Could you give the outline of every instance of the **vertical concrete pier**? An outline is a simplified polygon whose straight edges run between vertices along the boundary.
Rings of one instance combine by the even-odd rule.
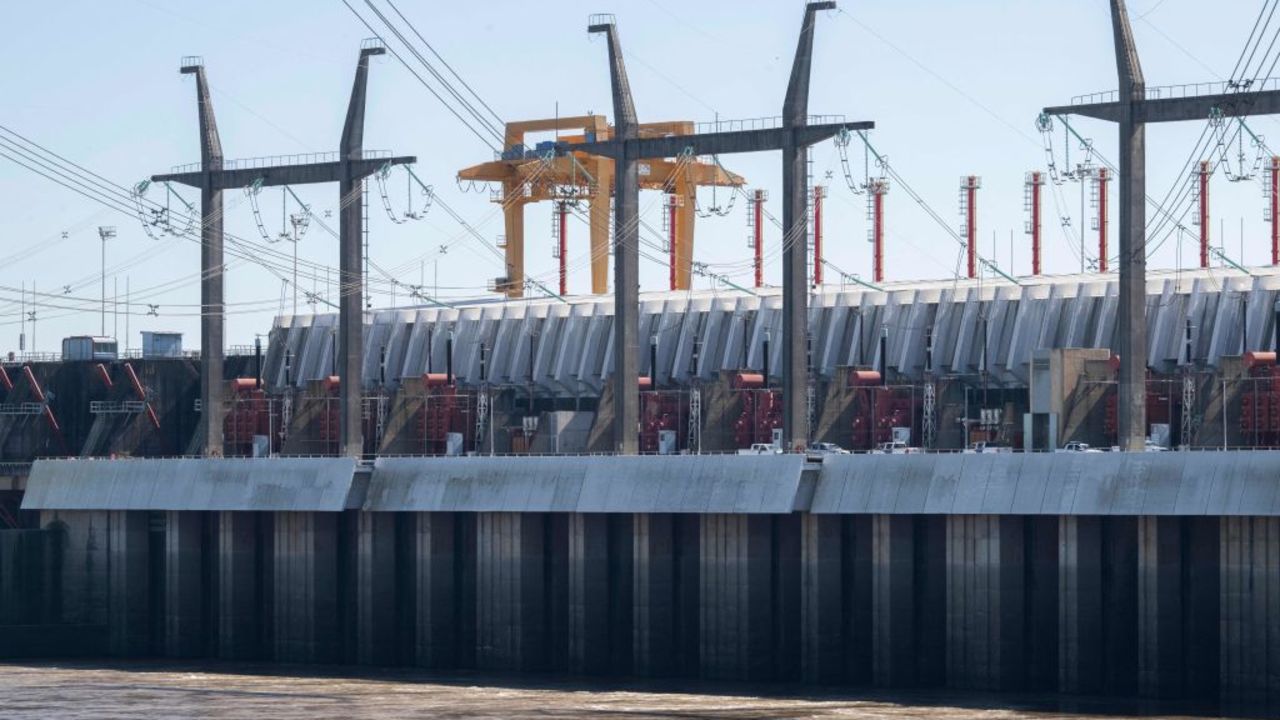
[[[1026,521],[1020,516],[965,515],[947,517],[946,576],[946,678],[949,687],[973,689],[1019,689],[1025,683],[1026,573]]]
[[[398,569],[397,516],[392,513],[357,513],[355,598],[356,626],[356,658],[360,664],[387,666],[399,663],[401,656],[400,617],[398,613],[398,583],[403,581]]]
[[[107,515],[106,531],[107,603],[108,646],[112,655],[123,657],[134,657],[152,654],[152,633],[153,613],[162,612],[162,608],[153,608],[151,601],[154,594],[150,580],[149,513],[144,511],[109,511]]]
[[[875,685],[884,687],[929,686],[942,684],[945,672],[946,602],[946,516],[890,515],[878,514],[873,517],[872,524],[872,674]]]
[[[871,518],[867,516],[807,515],[802,516],[802,672],[804,681],[826,684],[845,684],[864,685],[871,683],[871,607],[872,587],[871,564]]]
[[[1229,700],[1231,706],[1280,708],[1280,517],[1230,517],[1221,519],[1221,589],[1220,672],[1222,697]]]
[[[219,659],[236,660],[262,659],[264,650],[263,641],[265,634],[265,610],[271,606],[263,591],[272,586],[264,580],[264,536],[269,539],[272,533],[262,531],[262,525],[269,525],[271,515],[262,513],[222,511],[214,514],[217,537],[217,594],[215,654]]]
[[[340,658],[342,635],[339,616],[338,555],[338,514],[322,512],[276,512],[273,519],[272,572],[272,658],[284,662],[337,662]]]
[[[203,656],[206,652],[206,621],[214,602],[212,590],[206,570],[206,513],[198,511],[169,511],[155,518],[164,522],[164,580],[163,653],[168,658],[190,658]]]
[[[520,671],[543,670],[547,664],[548,637],[546,631],[546,516],[538,513],[484,512],[478,514],[476,525],[476,667],[487,670]]]

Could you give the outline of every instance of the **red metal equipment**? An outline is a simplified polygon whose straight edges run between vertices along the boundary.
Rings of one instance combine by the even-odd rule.
[[[23,372],[38,403],[43,404],[43,414],[49,427],[53,432],[63,453],[69,452],[60,426],[41,386],[29,365],[23,365]]]
[[[559,262],[559,293],[562,297],[568,294],[567,285],[567,227],[568,205],[566,201],[560,201],[557,205],[556,209],[558,226],[556,256]]]
[[[471,449],[474,441],[469,430],[473,421],[472,405],[473,397],[469,394],[461,392],[446,373],[428,373],[423,376],[424,401],[422,409],[418,415],[418,424],[425,454],[444,455],[448,450],[448,437],[450,433],[462,434],[464,452]]]
[[[145,390],[136,373],[131,363],[126,362],[123,367],[130,381],[133,390],[138,399],[144,403],[145,409],[149,419],[155,429],[160,429],[160,422],[152,406],[147,397]]]
[[[640,453],[654,453],[660,451],[660,439],[662,431],[675,431],[678,450],[683,444],[683,440],[687,437],[688,417],[687,395],[677,390],[650,390],[642,388],[640,396]],[[641,382],[642,386],[648,386],[649,382]],[[648,377],[640,380],[647,381]]]
[[[225,455],[230,456],[252,456],[255,436],[267,436],[271,445],[271,451],[275,450],[276,433],[273,432],[269,401],[264,390],[255,378],[238,378],[229,382],[230,405],[224,417],[224,435]]]
[[[1110,181],[1109,172],[1106,167],[1098,167],[1096,178],[1098,185],[1098,271],[1105,274],[1108,270],[1108,182]]]
[[[1239,425],[1243,444],[1254,447],[1274,447],[1280,444],[1280,368],[1276,364],[1276,354],[1272,352],[1251,352],[1245,354],[1244,363],[1249,373],[1249,379],[1242,394]]]
[[[1180,380],[1176,378],[1153,378],[1149,372],[1146,387],[1146,411],[1148,426],[1147,430],[1150,434],[1150,426],[1158,424],[1167,424],[1172,427],[1175,417],[1180,417],[1181,405],[1181,394],[1175,390],[1180,389]],[[1118,435],[1117,394],[1114,388],[1106,396],[1104,423],[1104,433],[1114,443]]]
[[[878,283],[884,281],[884,197],[887,193],[889,187],[887,178],[875,178],[870,181],[868,189],[871,214],[871,240],[873,244],[873,280]]]
[[[736,445],[740,448],[747,448],[756,443],[771,443],[773,439],[773,430],[782,427],[782,391],[765,387],[764,377],[761,373],[740,372],[732,378],[731,387],[740,394],[742,402],[742,411],[734,425],[734,436]]]
[[[881,373],[873,370],[853,369],[847,377],[847,386],[854,390],[851,427],[851,449],[868,450],[893,439],[893,427],[915,428],[917,416],[922,406],[922,395],[916,393],[911,386],[884,386]]]
[[[1271,253],[1272,265],[1280,265],[1280,157],[1274,156],[1271,159],[1268,192],[1269,198],[1269,219],[1271,223]]]
[[[1027,230],[1027,234],[1031,235],[1032,269],[1032,274],[1036,276],[1041,275],[1041,241],[1042,213],[1041,196],[1044,179],[1042,173],[1038,171],[1033,171],[1026,174],[1026,205],[1030,215]]]
[[[763,206],[767,196],[765,190],[755,190],[754,201],[752,205],[752,246],[754,250],[754,286],[760,289],[763,285]]]
[[[976,212],[977,198],[977,191],[981,186],[980,178],[971,175],[963,178],[961,182],[961,196],[962,214],[964,218],[965,237],[967,256],[967,277],[973,279],[977,277],[977,261],[978,257],[977,244],[977,216]]]
[[[320,389],[325,402],[325,406],[319,417],[319,433],[321,441],[325,444],[329,452],[337,452],[340,435],[340,405],[339,401],[340,379],[336,374],[325,378],[320,383]]]

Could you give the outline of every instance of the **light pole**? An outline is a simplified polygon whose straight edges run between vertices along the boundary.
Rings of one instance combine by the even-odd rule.
[[[116,237],[117,231],[115,226],[99,226],[98,231],[101,241],[101,325],[100,335],[105,337],[106,292],[105,277],[106,249],[107,241]]]

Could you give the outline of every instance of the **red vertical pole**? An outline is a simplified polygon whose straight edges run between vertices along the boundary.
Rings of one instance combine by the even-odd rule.
[[[559,272],[559,292],[561,296],[567,295],[567,215],[567,204],[562,201],[558,204],[558,240]]]
[[[1031,211],[1032,259],[1032,274],[1038,277],[1041,273],[1041,188],[1043,184],[1041,172],[1035,171],[1030,174]]]
[[[755,190],[753,209],[754,279],[756,289],[763,287],[763,206],[765,199],[765,190]]]
[[[668,206],[668,218],[669,236],[668,240],[669,250],[669,289],[674,292],[677,288],[677,259],[678,255],[677,248],[678,235],[677,230],[677,196],[672,194],[667,196]]]
[[[966,221],[967,235],[967,266],[968,278],[972,279],[977,277],[977,235],[976,202],[978,183],[977,176],[967,176],[965,183],[965,191],[967,195]]]
[[[1271,160],[1270,177],[1270,207],[1271,229],[1271,251],[1272,265],[1280,265],[1280,157],[1273,156]]]
[[[883,250],[884,226],[883,222],[884,196],[888,187],[881,181],[873,181],[871,189],[873,206],[873,280],[878,283],[883,281],[884,277]]]
[[[813,200],[814,224],[814,249],[813,282],[815,287],[823,285],[823,255],[822,251],[823,229],[822,201],[825,196],[825,186],[815,186],[813,190],[814,194]]]
[[[1200,236],[1200,268],[1209,268],[1209,186],[1208,182],[1209,172],[1209,161],[1201,161],[1198,180],[1199,186],[1199,214]]]
[[[1098,219],[1099,229],[1098,242],[1099,272],[1104,273],[1108,272],[1108,235],[1108,185],[1109,179],[1107,167],[1099,167],[1097,172],[1098,192]]]

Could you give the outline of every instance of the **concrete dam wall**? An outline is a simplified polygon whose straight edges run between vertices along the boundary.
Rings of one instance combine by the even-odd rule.
[[[365,467],[344,459],[37,461],[23,506],[40,512],[43,531],[56,534],[59,623],[106,628],[105,652],[116,657],[226,658],[595,675],[804,682],[851,687],[937,687],[1152,696],[1276,708],[1280,696],[1280,452],[1170,453],[841,456],[810,465],[800,456],[387,458]]]

